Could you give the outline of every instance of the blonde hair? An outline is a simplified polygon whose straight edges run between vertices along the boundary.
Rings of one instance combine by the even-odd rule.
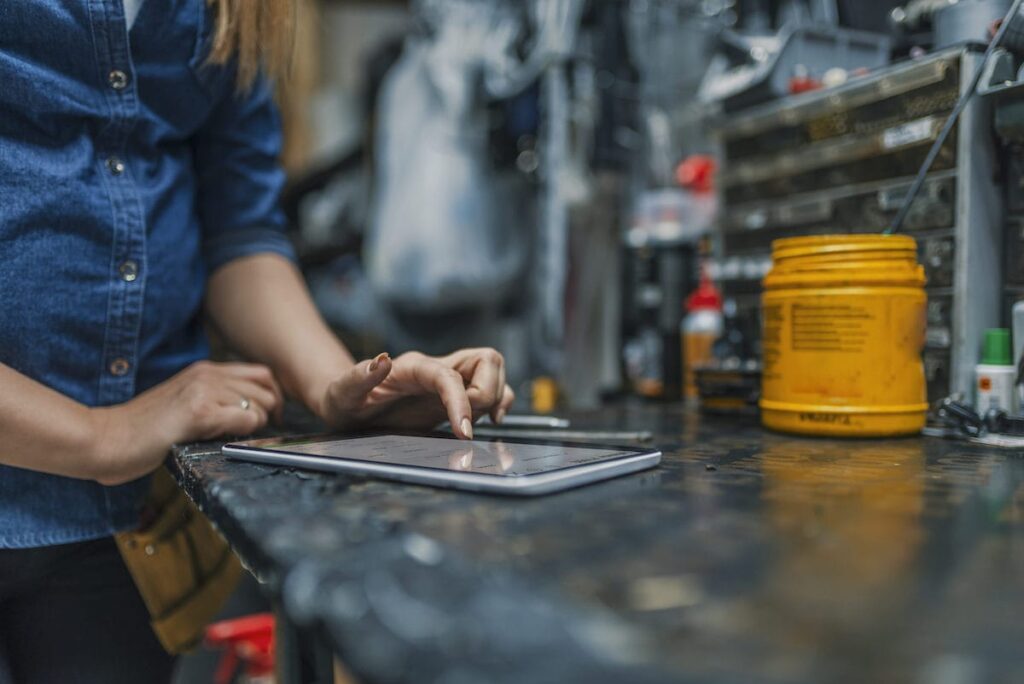
[[[225,64],[233,58],[237,59],[237,84],[240,90],[249,90],[261,71],[274,81],[283,81],[289,70],[295,43],[296,0],[205,0],[215,10],[215,25],[209,61],[215,64]]]

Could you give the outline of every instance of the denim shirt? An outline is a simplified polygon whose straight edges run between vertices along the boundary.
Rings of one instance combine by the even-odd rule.
[[[264,251],[292,256],[277,199],[285,177],[276,162],[281,140],[279,120],[265,81],[244,95],[237,94],[233,68],[206,65],[212,19],[205,0],[148,0],[128,31],[121,0],[0,0],[0,362],[89,407],[123,403],[209,354],[199,315],[207,275],[232,259]],[[98,538],[137,524],[139,502],[147,491],[147,479],[115,487],[0,465],[0,548],[34,547]]]

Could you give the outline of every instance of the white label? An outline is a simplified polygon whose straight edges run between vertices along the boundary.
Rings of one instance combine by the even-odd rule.
[[[929,139],[932,134],[932,123],[933,119],[930,117],[887,129],[883,133],[883,148],[887,150],[897,147],[911,145]]]
[[[1002,410],[1013,413],[1015,408],[1013,403],[1014,385],[1016,371],[1015,367],[995,367],[981,365],[977,371],[977,412],[983,416],[988,411],[993,409]]]

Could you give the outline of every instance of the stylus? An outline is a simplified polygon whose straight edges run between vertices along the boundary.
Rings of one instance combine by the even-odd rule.
[[[587,441],[610,442],[648,442],[653,440],[653,434],[649,431],[595,431],[573,430],[547,430],[507,429],[500,427],[478,426],[474,431],[475,436],[492,438],[513,437],[548,440]]]
[[[564,429],[570,427],[570,421],[567,419],[549,416],[513,414],[505,417],[500,425],[503,427],[522,427],[553,428]],[[494,425],[489,416],[484,416],[478,421],[478,425]]]

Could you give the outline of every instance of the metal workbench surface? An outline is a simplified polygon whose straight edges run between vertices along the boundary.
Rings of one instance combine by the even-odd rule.
[[[848,682],[1024,682],[1024,456],[935,438],[831,441],[788,437],[765,432],[749,419],[706,418],[676,407],[624,406],[572,417],[574,427],[652,430],[666,457],[658,469],[537,499],[513,499],[226,461],[211,444],[176,449],[172,466],[184,487],[281,601],[290,620],[322,631],[355,676],[365,682]]]

